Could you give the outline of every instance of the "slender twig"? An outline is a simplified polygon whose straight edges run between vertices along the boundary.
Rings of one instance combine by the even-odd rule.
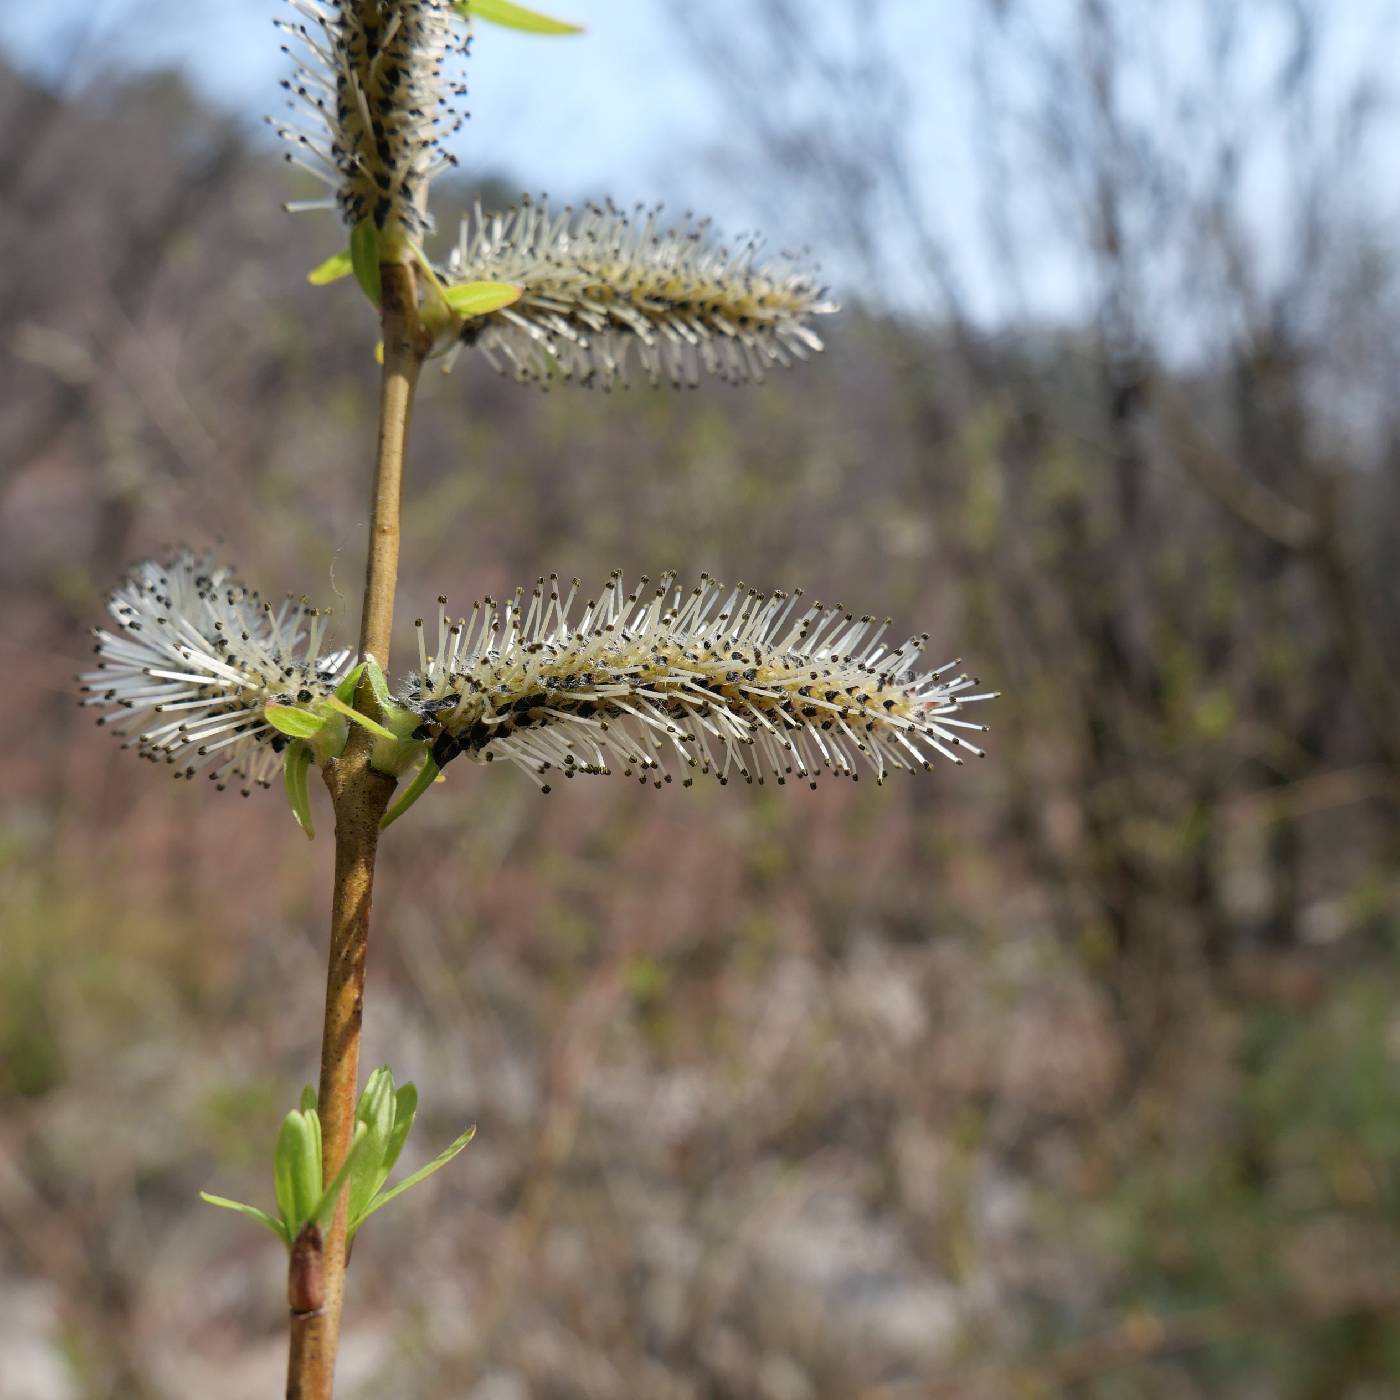
[[[1180,390],[1165,376],[1158,376],[1153,386],[1156,400],[1163,412],[1165,425],[1179,460],[1202,488],[1259,534],[1294,552],[1316,549],[1320,531],[1316,519],[1249,474],[1205,433],[1197,421],[1199,415],[1186,401]]]
[[[361,657],[373,655],[381,664],[387,664],[398,564],[402,473],[414,392],[426,350],[417,312],[415,272],[410,265],[386,264],[382,269],[382,327],[384,354],[379,435],[360,644]]]
[[[323,1140],[323,1181],[328,1185],[338,1173],[349,1148],[354,1126],[369,919],[380,821],[396,783],[368,767],[372,740],[364,729],[354,725],[343,754],[323,770],[336,815],[334,882],[318,1104]],[[411,267],[385,263],[381,270],[384,359],[378,444],[359,653],[387,665],[397,574],[402,474],[413,397],[425,350],[417,313],[415,280]],[[323,1300],[312,1314],[293,1306],[287,1392],[288,1400],[331,1400],[347,1261],[346,1202],[343,1194],[323,1243]],[[362,709],[375,714],[373,695],[365,683],[356,701]]]

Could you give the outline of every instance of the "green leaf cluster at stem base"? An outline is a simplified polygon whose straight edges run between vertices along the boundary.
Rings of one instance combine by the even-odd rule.
[[[324,765],[339,757],[344,749],[352,722],[374,737],[370,766],[383,775],[397,779],[417,762],[431,762],[426,744],[411,737],[419,722],[417,714],[393,700],[379,665],[371,656],[343,678],[333,694],[301,706],[274,704],[264,706],[264,716],[280,733],[293,740],[284,751],[284,778],[287,801],[295,819],[308,838],[314,837],[309,791],[309,771],[312,764]],[[362,677],[367,682],[378,719],[355,707],[356,695]],[[425,788],[417,780],[409,792],[414,801]],[[412,801],[399,803],[394,812],[399,816]]]
[[[357,1229],[370,1215],[447,1164],[467,1145],[476,1130],[471,1126],[445,1150],[424,1167],[386,1191],[384,1187],[409,1135],[417,1112],[418,1094],[411,1082],[397,1089],[388,1065],[373,1071],[358,1102],[352,1145],[335,1179],[322,1190],[322,1137],[314,1090],[306,1086],[299,1108],[288,1113],[279,1132],[274,1158],[274,1190],[279,1213],[276,1217],[252,1205],[205,1192],[199,1194],[207,1203],[244,1214],[277,1234],[290,1249],[308,1221],[325,1229],[343,1192],[348,1189],[347,1239],[352,1239]]]

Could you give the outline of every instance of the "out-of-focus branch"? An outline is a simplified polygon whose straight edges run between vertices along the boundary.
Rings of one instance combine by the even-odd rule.
[[[1338,472],[1320,471],[1316,474],[1315,506],[1310,514],[1251,476],[1198,425],[1180,389],[1163,377],[1154,384],[1154,396],[1175,455],[1198,485],[1242,523],[1278,545],[1307,557],[1315,572],[1360,703],[1388,764],[1400,771],[1400,691],[1364,605],[1344,537],[1341,504],[1343,485]]]
[[[1179,388],[1163,375],[1154,380],[1152,393],[1175,458],[1185,467],[1197,485],[1242,522],[1270,540],[1292,551],[1316,550],[1321,532],[1315,519],[1248,474],[1202,430]]]
[[[1331,471],[1319,475],[1317,497],[1318,538],[1312,553],[1338,641],[1357,692],[1357,696],[1386,759],[1400,780],[1400,686],[1396,682],[1393,667],[1372,624],[1344,542],[1342,521],[1343,483],[1338,473]]]
[[[1303,1325],[1315,1325],[1343,1318],[1382,1317],[1400,1305],[1400,1294],[1378,1291],[1373,1297],[1358,1298],[1354,1293],[1330,1305],[1289,1295],[1202,1308],[1173,1317],[1145,1314],[1132,1316],[1113,1329],[1066,1346],[1018,1366],[998,1366],[966,1372],[952,1380],[934,1383],[922,1394],[944,1400],[1009,1394],[1058,1395],[1065,1389],[1114,1371],[1208,1346]],[[873,1393],[894,1400],[897,1390]]]

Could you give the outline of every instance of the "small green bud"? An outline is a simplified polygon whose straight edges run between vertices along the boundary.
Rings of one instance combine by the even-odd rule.
[[[321,1137],[316,1113],[293,1110],[284,1119],[276,1147],[274,1163],[274,1180],[276,1200],[289,1238],[294,1238],[301,1227],[314,1213],[322,1195]]]
[[[371,753],[370,766],[384,775],[397,778],[413,764],[426,749],[423,744],[410,738],[421,722],[419,716],[412,710],[396,702],[390,693],[381,668],[372,656],[364,664],[364,673],[379,711],[380,727],[374,731],[377,737]]]
[[[349,722],[342,714],[335,711],[331,703],[334,697],[330,697],[318,703],[326,714],[324,725],[311,740],[307,741],[311,746],[315,761],[320,766],[343,753],[349,732]]]

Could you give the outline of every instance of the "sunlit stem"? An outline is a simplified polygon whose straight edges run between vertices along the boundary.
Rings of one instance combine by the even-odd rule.
[[[323,1179],[328,1185],[341,1169],[353,1138],[369,922],[379,829],[396,781],[368,767],[375,736],[360,725],[353,725],[343,753],[323,769],[335,810],[335,868],[318,1104],[323,1136]],[[387,665],[398,568],[402,474],[414,392],[427,348],[418,316],[415,276],[413,267],[390,262],[381,266],[383,359],[378,446],[372,492],[370,532],[359,653]],[[331,1400],[347,1263],[346,1206],[343,1194],[322,1241],[323,1296],[318,1308],[293,1312],[287,1393],[289,1400]],[[363,678],[356,694],[356,708],[377,717],[380,712],[370,682]]]

